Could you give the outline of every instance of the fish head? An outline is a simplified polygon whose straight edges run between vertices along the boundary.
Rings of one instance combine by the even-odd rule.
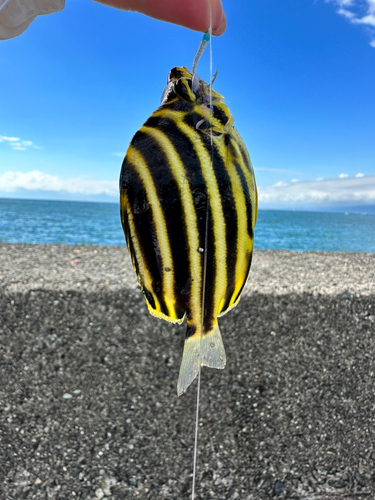
[[[215,138],[220,138],[224,135],[231,132],[234,120],[223,96],[212,88],[205,82],[196,75],[193,76],[191,72],[185,67],[175,67],[169,71],[167,84],[163,93],[161,107],[164,105],[172,106],[176,109],[181,109],[180,104],[184,103],[184,111],[192,113],[191,119],[196,121],[195,126],[198,132],[211,136],[212,133]],[[210,101],[212,98],[212,106],[210,109]],[[216,73],[213,79],[215,81]]]
[[[193,74],[185,67],[176,67],[171,69],[168,75],[167,84],[164,90],[161,101],[162,105],[177,97],[178,99],[200,105],[209,106],[210,98],[210,86],[196,75],[193,82]],[[212,103],[220,102],[225,98],[213,89],[212,90]]]

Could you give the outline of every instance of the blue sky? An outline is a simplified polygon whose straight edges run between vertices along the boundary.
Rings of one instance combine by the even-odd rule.
[[[375,0],[240,0],[233,2],[223,1],[228,27],[224,35],[213,40],[213,64],[220,69],[214,87],[225,96],[235,119],[235,123],[247,146],[255,169],[261,208],[314,208],[375,205]],[[62,12],[38,18],[22,36],[0,43],[0,197],[11,197],[117,201],[117,187],[122,158],[133,135],[159,104],[169,69],[182,64],[190,68],[201,38],[199,33],[151,19],[139,14],[119,11],[88,0],[69,1]],[[197,67],[200,77],[209,80],[209,56],[208,50]]]

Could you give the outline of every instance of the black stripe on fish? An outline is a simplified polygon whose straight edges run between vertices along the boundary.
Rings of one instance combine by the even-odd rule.
[[[222,107],[217,105],[214,105],[213,108],[213,117],[217,119],[223,126],[225,126],[229,119],[228,115]]]
[[[201,161],[190,139],[179,129],[174,120],[168,117],[161,120],[158,124],[158,130],[162,131],[170,140],[179,156],[184,166],[188,166],[185,171],[192,191],[194,204],[197,218],[200,248],[204,248],[205,242],[207,198],[207,190],[205,180],[202,173]],[[215,257],[215,242],[212,219],[210,216],[208,236],[208,258],[206,274],[206,281],[205,316],[210,323],[204,325],[207,332],[212,326],[211,317],[216,318],[217,311],[214,310],[214,293],[215,289],[217,265]],[[201,119],[201,115],[195,113],[196,117],[190,117],[195,121]],[[187,333],[191,335],[195,332],[190,328]],[[195,131],[195,125],[190,125]]]
[[[173,111],[186,112],[191,112],[195,105],[191,102],[178,99],[175,100],[171,101],[170,101],[163,105],[160,109],[169,109]]]
[[[203,141],[208,152],[212,157],[214,167],[214,171],[219,189],[220,195],[220,199],[223,212],[225,226],[225,238],[227,251],[226,264],[227,271],[226,275],[227,281],[225,297],[227,303],[228,297],[232,297],[235,288],[236,270],[236,266],[238,254],[237,242],[238,232],[237,213],[234,201],[234,194],[232,188],[231,181],[227,170],[231,166],[224,163],[214,141],[211,153],[211,144],[210,137],[205,135]],[[219,261],[217,265],[219,269],[221,264]],[[215,315],[219,312],[216,310]],[[224,235],[218,235],[221,237]]]
[[[162,314],[168,315],[168,309],[165,303],[162,291],[162,282],[160,250],[154,224],[153,215],[146,193],[144,186],[134,166],[125,158],[123,164],[121,178],[121,189],[126,192],[132,215],[134,222],[134,229],[136,233],[136,237],[139,242],[143,260],[152,277],[152,288],[159,301]],[[155,300],[149,301],[151,307],[155,310]],[[148,295],[152,293],[147,290]],[[128,247],[131,251],[132,246]]]
[[[206,279],[205,299],[204,322],[204,328],[203,333],[210,332],[213,328],[217,315],[217,311],[215,308],[214,300],[218,266],[220,265],[215,257],[215,239],[213,222],[210,209],[209,213],[207,237],[207,256]],[[206,225],[206,210],[203,217],[204,221],[204,228]],[[204,242],[202,247],[204,249]],[[203,234],[205,234],[205,228]]]
[[[241,182],[242,189],[244,194],[246,203],[247,223],[247,230],[250,237],[252,240],[254,237],[254,232],[252,224],[252,202],[247,182],[242,169],[239,162],[242,160],[247,170],[248,164],[246,161],[246,154],[245,156],[241,150],[241,158],[238,157],[236,149],[233,147],[232,140],[228,135],[226,138],[227,146],[232,157],[232,161],[235,167],[240,178]]]
[[[185,313],[187,298],[186,294],[181,293],[186,287],[186,283],[190,275],[188,256],[185,251],[188,245],[186,231],[185,216],[182,205],[178,187],[171,170],[168,159],[156,139],[145,132],[139,131],[133,141],[132,144],[142,155],[149,168],[149,172],[152,178],[164,216],[167,228],[169,239],[169,244],[172,256],[173,265],[173,274],[175,301],[175,313],[178,318],[182,318]],[[170,269],[166,270],[160,259],[159,264],[160,266],[159,271],[162,276],[167,272],[172,272]],[[156,232],[156,239],[161,238]]]

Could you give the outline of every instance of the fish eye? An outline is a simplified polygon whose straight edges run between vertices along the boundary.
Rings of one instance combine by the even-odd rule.
[[[208,120],[202,119],[196,123],[196,130],[197,130],[209,136],[220,137],[223,135],[223,131],[215,129],[211,123]]]

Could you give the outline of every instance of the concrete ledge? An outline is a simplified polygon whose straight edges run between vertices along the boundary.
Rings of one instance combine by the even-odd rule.
[[[124,247],[83,247],[21,244],[0,246],[0,498],[57,499],[113,498],[188,499],[191,486],[196,391],[194,386],[181,399],[175,396],[185,328],[149,317]],[[258,251],[255,255],[251,277],[239,306],[219,321],[229,361],[225,371],[203,369],[198,465],[198,498],[261,500],[271,498],[323,500],[331,498],[362,499],[375,497],[375,365],[375,254],[347,254]]]

